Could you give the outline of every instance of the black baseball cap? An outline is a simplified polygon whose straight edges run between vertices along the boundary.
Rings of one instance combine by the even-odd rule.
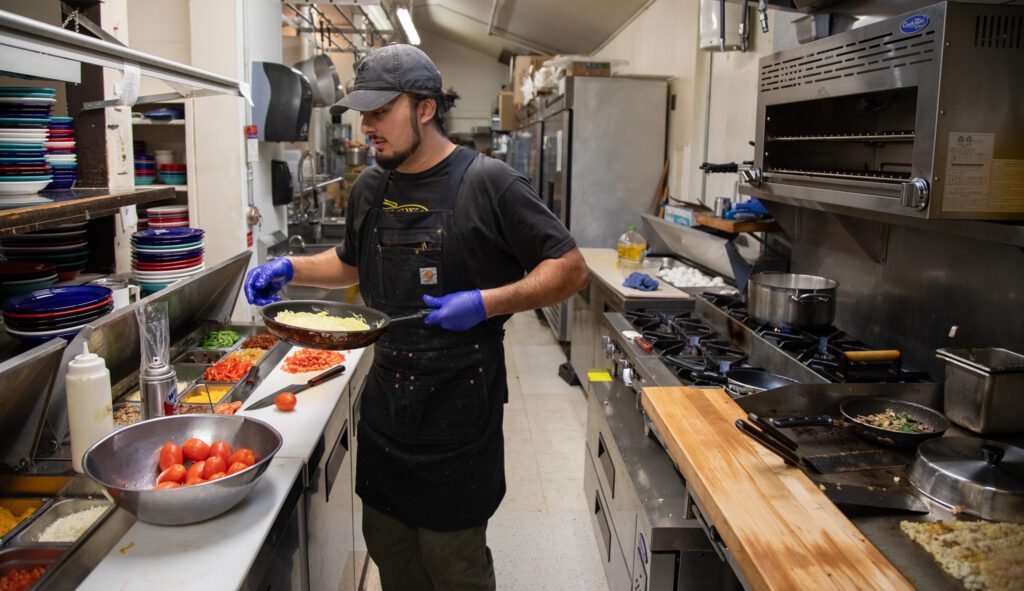
[[[353,90],[330,108],[331,114],[339,114],[351,109],[362,112],[376,110],[398,97],[402,92],[436,95],[442,93],[442,77],[436,66],[424,52],[413,46],[404,44],[393,44],[372,50],[358,65]]]

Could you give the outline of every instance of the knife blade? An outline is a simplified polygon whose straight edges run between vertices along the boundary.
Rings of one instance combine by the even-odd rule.
[[[295,384],[283,387],[269,395],[264,397],[244,408],[243,410],[255,410],[267,407],[273,405],[276,397],[283,392],[290,392],[296,395],[312,387],[314,387],[341,375],[345,372],[346,368],[344,365],[338,365],[310,379],[304,384]]]

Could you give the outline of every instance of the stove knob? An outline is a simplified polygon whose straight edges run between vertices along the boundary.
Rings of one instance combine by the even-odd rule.
[[[609,336],[605,335],[606,336],[602,336],[602,345],[606,359],[612,359],[615,354],[618,350],[618,348],[613,340]]]

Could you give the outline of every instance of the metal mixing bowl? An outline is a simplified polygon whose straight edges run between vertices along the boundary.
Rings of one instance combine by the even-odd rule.
[[[144,421],[122,428],[93,445],[85,454],[83,464],[86,474],[104,486],[121,506],[142,521],[162,525],[180,525],[204,521],[225,512],[243,500],[256,485],[274,455],[282,445],[282,435],[267,423],[247,416],[212,415],[177,415]],[[151,490],[156,484],[160,449],[169,440],[181,445],[192,436],[211,444],[219,439],[227,442],[232,449],[251,448],[259,461],[247,469],[211,482],[168,490]]]

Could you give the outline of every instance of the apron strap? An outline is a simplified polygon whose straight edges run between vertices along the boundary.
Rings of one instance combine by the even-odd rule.
[[[383,208],[387,187],[391,178],[392,170],[390,169],[382,169],[383,173],[377,185],[371,207]]]
[[[455,151],[452,170],[447,179],[441,199],[440,209],[445,210],[454,211],[458,195],[458,193],[467,170],[476,158],[476,153],[468,149],[458,146]]]

